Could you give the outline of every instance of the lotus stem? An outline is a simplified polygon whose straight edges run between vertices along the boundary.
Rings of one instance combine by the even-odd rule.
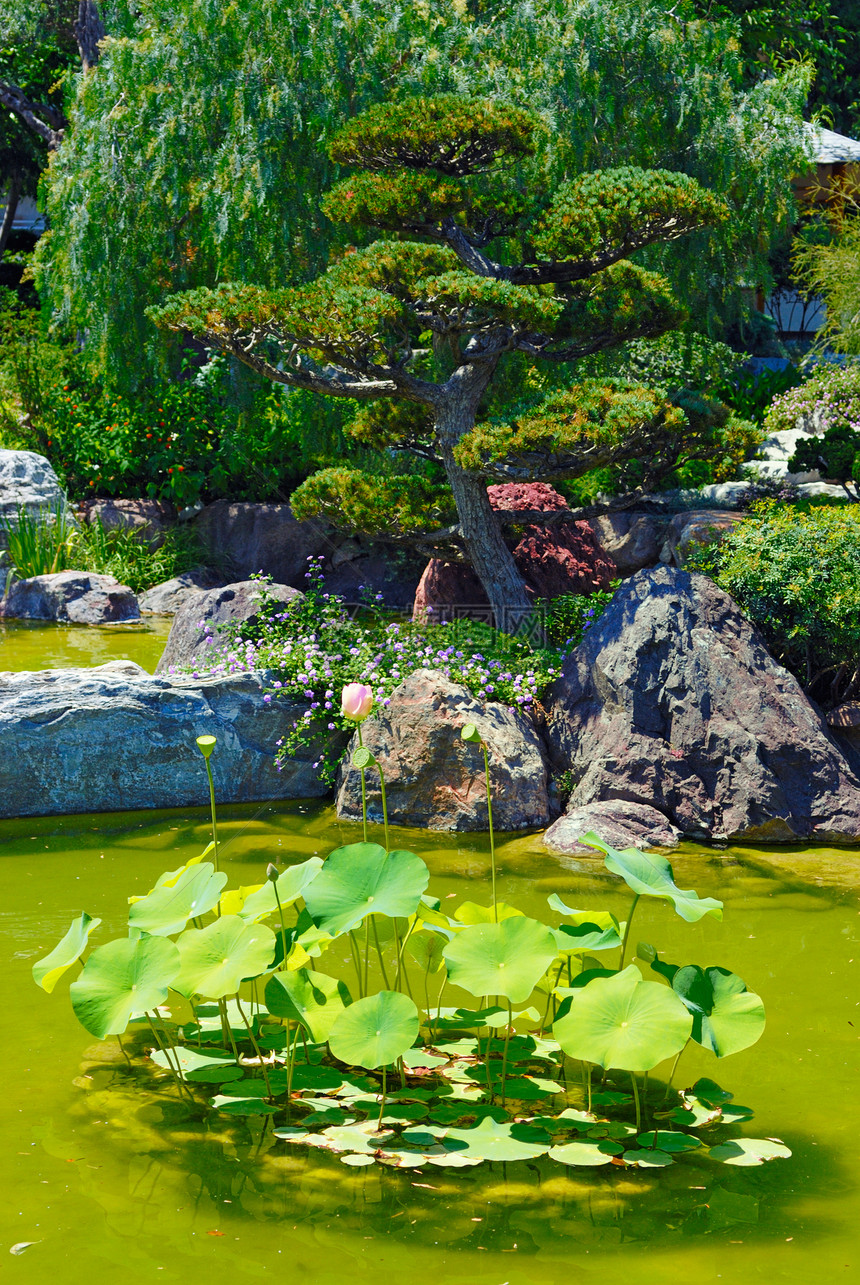
[[[640,899],[640,894],[636,894],[632,902],[629,913],[622,942],[619,966],[619,972],[623,968],[627,945],[631,926],[635,910]]]
[[[272,1091],[267,1068],[263,1056],[258,1044],[253,1034],[251,1026],[242,1008],[238,992],[235,994],[235,1000],[241,1017],[248,1033],[249,1039],[256,1055],[259,1060],[267,1092],[267,1099],[271,1102],[273,1099]]]
[[[592,1066],[589,1062],[587,1066],[587,1110],[588,1114],[592,1114]]]
[[[384,844],[386,851],[389,851],[389,834],[387,804],[384,776],[381,764],[377,762],[380,780],[381,802],[383,815],[384,837]]]
[[[664,1098],[664,1103],[668,1098],[672,1087],[672,1083],[681,1057],[691,1041],[691,1037],[688,1037],[687,1041],[677,1055],[673,1063],[667,1083]]]
[[[237,1063],[239,1062],[239,1054],[229,1021],[227,1009],[226,1001],[222,996],[218,1001],[222,1030],[222,1038],[226,1038],[224,1046],[226,1049],[228,1041]]]
[[[132,1062],[128,1053],[123,1044],[121,1036],[117,1033],[117,1041],[121,1052],[130,1069],[132,1069]]]
[[[347,933],[349,939],[354,965],[356,970],[359,993],[359,998],[364,997],[364,991],[362,982],[362,978],[360,956],[353,929]]]
[[[159,1049],[163,1053],[169,1069],[176,1083],[180,1098],[186,1093],[194,1101],[184,1084],[178,1059],[175,1067],[148,1010],[145,1015],[152,1032],[153,1037]]]
[[[403,958],[406,945],[418,921],[417,916],[413,916],[412,922],[401,942],[396,925],[396,919],[394,923],[394,928],[397,945],[397,968],[395,976],[394,991],[399,990],[401,972],[408,984],[408,980],[403,963]],[[427,1006],[429,1014],[429,996],[426,983],[427,974],[425,974],[425,996],[427,1000]]]
[[[642,1123],[641,1116],[641,1110],[640,1099],[637,1081],[635,1073],[631,1072],[631,1080],[635,1106],[636,1123],[637,1135],[641,1130]]]
[[[375,917],[372,914],[369,918],[372,926],[376,950],[379,961],[383,983],[386,990],[390,989],[381,949]]]
[[[382,1129],[382,1122],[387,1093],[387,1067],[383,1064],[382,1071],[382,1090],[379,1115],[377,1123],[377,1133]]]
[[[492,899],[494,918],[494,922],[498,924],[498,911],[496,889],[496,871],[491,789],[489,765],[487,750],[485,744],[481,740],[481,746],[484,758],[487,802],[488,806],[488,817],[491,865]]]
[[[366,844],[368,840],[367,811],[365,770],[362,766],[360,769],[363,833],[363,840]],[[360,747],[364,747],[363,746],[360,722],[357,726],[357,733]]]
[[[369,987],[369,943],[370,921],[372,916],[368,915],[365,920],[364,966],[364,993],[367,994]]]
[[[283,910],[277,887],[277,881],[273,879],[272,883],[281,925],[283,957],[281,965],[281,970],[286,969],[287,959],[287,937]]]
[[[506,1027],[504,1046],[503,1050],[502,1073],[501,1091],[502,1095],[502,1106],[504,1106],[506,1101],[506,1080],[509,1042],[513,1021],[512,1005],[510,1000],[508,1000],[508,1023]]]

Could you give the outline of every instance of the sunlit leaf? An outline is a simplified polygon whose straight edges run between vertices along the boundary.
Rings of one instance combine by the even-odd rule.
[[[688,922],[697,922],[708,913],[721,920],[723,903],[711,898],[700,898],[695,891],[679,889],[675,884],[672,867],[666,859],[653,853],[647,854],[634,848],[619,851],[606,844],[593,832],[589,832],[579,841],[605,852],[605,867],[625,880],[629,887],[638,895],[653,896],[671,901],[677,913]]]
[[[272,961],[275,949],[275,936],[269,928],[261,924],[249,924],[237,916],[223,916],[202,929],[187,929],[177,940],[181,961],[181,971],[173,983],[174,989],[185,996],[198,995],[214,999],[236,994],[243,979],[256,976],[266,971]]]
[[[123,1034],[133,1014],[154,1009],[166,1002],[168,989],[179,971],[180,955],[174,943],[163,938],[144,935],[136,939],[124,938],[112,941],[92,952],[80,974],[70,985],[70,997],[75,1014],[85,1029],[98,1038]]]
[[[778,1158],[790,1158],[792,1152],[778,1139],[761,1139],[739,1138],[712,1147],[709,1152],[709,1158],[729,1165],[741,1167],[751,1167],[758,1166]]]
[[[227,881],[227,874],[215,871],[212,863],[203,862],[188,866],[179,876],[175,883],[156,887],[152,892],[131,906],[129,914],[129,927],[152,935],[169,936],[182,930],[190,918],[201,916],[214,908]]]
[[[397,850],[388,853],[379,844],[359,843],[337,849],[330,854],[317,876],[304,890],[306,908],[319,929],[334,937],[355,927],[372,913],[407,918],[415,912],[429,880],[429,870],[423,861],[413,853]]]
[[[664,1060],[680,1052],[689,1037],[693,1019],[673,991],[657,982],[644,982],[637,967],[633,965],[608,978],[596,978],[583,988],[572,992],[568,998],[569,1007],[566,1013],[555,1020],[553,1031],[561,1046],[569,1056],[607,1068],[611,1067],[641,1073],[647,1072]]]
[[[461,904],[457,909],[455,916],[458,922],[465,925],[471,925],[501,921],[510,917],[522,916],[523,912],[503,902],[498,902],[495,911],[492,905],[484,906],[474,902],[468,901]]]
[[[444,953],[450,981],[476,996],[502,995],[514,1003],[525,1002],[556,956],[555,941],[551,931],[538,921],[517,915],[497,923],[482,924],[468,927],[445,945]]]
[[[764,1031],[766,1022],[764,1007],[760,996],[747,990],[742,978],[718,966],[701,969],[693,964],[678,969],[672,980],[672,988],[693,1015],[692,1038],[721,1057],[740,1051],[756,1043]]]
[[[280,874],[276,884],[268,880],[247,896],[242,905],[236,912],[244,919],[252,921],[277,912],[277,899],[279,898],[282,909],[288,907],[304,894],[305,889],[316,877],[324,865],[319,857],[312,857],[301,864],[289,867]]]
[[[265,990],[265,1001],[269,1012],[274,1015],[295,1020],[306,1028],[314,1041],[321,1042],[328,1040],[333,1024],[352,999],[345,983],[325,974],[305,969],[275,973],[270,977]]]
[[[419,1029],[418,1009],[410,998],[398,992],[384,990],[359,1000],[343,1010],[332,1027],[329,1042],[331,1050],[335,1057],[349,1065],[361,1066],[371,1070],[393,1063],[415,1043]]]
[[[508,1122],[500,1123],[488,1115],[474,1127],[466,1129],[450,1128],[446,1134],[446,1142],[455,1144],[469,1155],[485,1160],[510,1161],[533,1159],[546,1153],[550,1145],[550,1138],[540,1130],[536,1130],[527,1126]]]
[[[550,1158],[560,1163],[571,1166],[596,1167],[612,1164],[612,1156],[601,1149],[595,1141],[577,1140],[565,1144],[554,1146],[549,1149]]]
[[[33,980],[47,992],[51,993],[60,977],[78,960],[88,944],[89,936],[101,923],[101,919],[91,917],[85,912],[78,918],[73,920],[68,930],[62,939],[47,956],[33,965],[32,970]]]

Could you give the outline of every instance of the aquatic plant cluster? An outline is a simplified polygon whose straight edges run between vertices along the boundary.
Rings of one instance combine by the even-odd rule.
[[[372,685],[378,703],[386,705],[394,689],[414,670],[430,667],[467,688],[475,697],[529,710],[559,673],[567,650],[577,644],[611,599],[610,593],[560,598],[549,619],[558,627],[549,631],[563,646],[537,647],[473,620],[459,619],[447,623],[415,625],[405,620],[393,620],[379,605],[379,596],[364,592],[358,613],[337,596],[324,591],[321,558],[310,557],[307,574],[305,595],[286,605],[267,592],[265,579],[260,581],[261,605],[254,619],[223,635],[212,634],[211,654],[192,671],[221,674],[261,671],[269,673],[268,701],[282,700],[305,707],[288,727],[280,743],[277,763],[283,766],[301,745],[322,744],[319,760],[313,765],[329,780],[341,755],[331,734],[351,727],[339,708],[334,692],[357,679]]]
[[[199,856],[160,877],[146,896],[129,898],[128,933],[89,952],[89,938],[101,921],[82,913],[53,951],[33,967],[34,980],[49,993],[69,968],[81,966],[69,989],[72,1006],[84,1029],[101,1040],[116,1035],[126,1053],[144,1051],[150,1067],[171,1073],[178,1092],[194,1109],[241,1117],[273,1117],[274,1134],[287,1144],[333,1151],[349,1166],[460,1167],[546,1157],[565,1166],[661,1169],[682,1162],[752,1166],[791,1154],[778,1139],[742,1137],[737,1129],[754,1114],[709,1078],[677,1091],[671,1086],[684,1049],[693,1041],[721,1058],[755,1044],[766,1025],[762,1000],[725,967],[669,964],[648,942],[636,946],[637,964],[627,956],[634,912],[641,897],[665,899],[687,923],[722,915],[722,903],[677,886],[668,860],[633,849],[616,851],[593,833],[586,838],[634,894],[626,923],[605,910],[575,908],[550,895],[551,922],[541,922],[498,900],[492,829],[490,903],[464,902],[449,916],[428,890],[430,871],[415,854],[385,844],[365,840],[281,870],[270,863],[260,884],[228,890],[221,870],[210,762],[215,738],[200,737],[212,803],[212,841]],[[355,683],[343,693],[343,714],[359,727],[374,703],[369,687]],[[483,754],[491,823],[487,751],[473,725],[460,733]],[[362,747],[353,756],[362,777],[380,767]],[[345,949],[353,971],[348,983],[336,967],[336,955]],[[672,1064],[666,1083],[648,1077],[663,1064]]]

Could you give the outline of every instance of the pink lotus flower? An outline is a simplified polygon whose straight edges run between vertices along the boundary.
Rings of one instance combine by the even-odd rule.
[[[367,718],[372,709],[374,701],[372,690],[369,686],[358,683],[351,683],[344,687],[342,694],[342,714],[347,718],[355,722],[360,722]]]

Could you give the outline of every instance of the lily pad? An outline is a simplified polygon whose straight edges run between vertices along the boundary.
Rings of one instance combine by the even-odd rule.
[[[326,1041],[337,1018],[350,1003],[351,998],[345,983],[325,974],[305,969],[300,969],[293,972],[279,972],[272,975],[266,985],[265,994],[266,1006],[271,1014],[295,1020],[305,1027],[315,1041]]]
[[[512,1161],[533,1159],[546,1153],[550,1144],[550,1138],[539,1130],[535,1130],[523,1125],[498,1122],[488,1114],[480,1123],[469,1129],[449,1128],[446,1135],[446,1143],[458,1144],[458,1149],[483,1160]]]
[[[551,1147],[548,1154],[552,1159],[569,1166],[598,1167],[611,1164],[613,1157],[605,1151],[601,1150],[597,1142],[581,1140],[577,1140],[564,1144]]]
[[[33,965],[32,970],[34,981],[48,993],[52,992],[59,978],[78,960],[88,944],[90,934],[102,923],[101,919],[93,918],[85,912],[78,918],[73,920],[67,932],[61,940],[47,956]]]
[[[444,953],[450,981],[477,996],[501,994],[515,1004],[526,1001],[557,954],[554,936],[545,925],[524,916],[516,916],[499,922],[468,927],[445,945]]]
[[[209,1051],[205,1052],[189,1046],[180,1046],[170,1051],[169,1056],[159,1049],[154,1050],[150,1056],[152,1062],[164,1069],[170,1069],[178,1066],[183,1077],[187,1078],[193,1073],[211,1071],[220,1073],[219,1079],[233,1080],[241,1078],[244,1074],[243,1068],[237,1065],[232,1055],[225,1052],[221,1054]],[[207,1082],[205,1078],[195,1077],[202,1078],[202,1082]]]
[[[765,1028],[765,1012],[761,997],[748,990],[740,977],[720,967],[701,968],[693,964],[677,969],[672,980],[672,988],[693,1015],[692,1038],[698,1043],[714,1052],[718,1058],[743,1050],[758,1041]]]
[[[381,846],[370,843],[357,843],[337,849],[330,854],[320,871],[304,892],[305,905],[317,927],[333,937],[353,929],[371,914],[410,917],[416,910],[429,881],[429,870],[423,861],[412,852],[397,850],[388,853]]]
[[[77,1018],[88,1031],[99,1039],[123,1034],[133,1014],[154,1009],[166,1002],[168,988],[179,971],[181,960],[175,943],[160,937],[144,935],[135,939],[123,938],[110,942],[94,951],[89,957],[81,973],[70,985],[70,998]]]
[[[242,918],[250,922],[277,912],[277,902],[279,898],[282,909],[290,906],[301,896],[323,867],[323,861],[317,857],[312,857],[301,864],[289,867],[280,874],[276,884],[268,881],[246,897],[242,906],[235,912]]]
[[[622,877],[631,889],[639,895],[653,896],[671,901],[677,913],[687,922],[697,922],[707,914],[722,919],[723,902],[710,898],[700,898],[695,891],[679,889],[675,883],[672,867],[666,859],[654,854],[647,854],[635,848],[618,851],[606,844],[592,831],[581,837],[581,841],[606,853],[604,864],[609,871]]]
[[[358,1000],[339,1015],[332,1028],[329,1039],[330,1048],[335,1057],[348,1064],[373,1069],[392,1064],[415,1043],[419,1029],[418,1009],[410,998],[398,992],[383,990],[374,995]]]
[[[673,1157],[666,1152],[655,1149],[650,1149],[643,1151],[632,1151],[624,1152],[622,1157],[628,1164],[632,1164],[642,1168],[658,1168],[667,1167],[674,1163]]]
[[[480,924],[499,922],[505,919],[524,915],[522,911],[503,902],[498,902],[494,911],[493,905],[484,906],[474,902],[468,901],[461,904],[456,910],[456,920],[460,923],[468,926]]]
[[[691,1151],[699,1149],[702,1145],[700,1139],[681,1132],[655,1130],[638,1134],[637,1141],[642,1148],[659,1150],[669,1153],[678,1153]]]
[[[196,994],[215,999],[236,994],[243,979],[256,976],[265,971],[271,963],[275,949],[275,936],[269,928],[260,924],[248,924],[238,916],[223,916],[202,929],[188,929],[176,940],[183,967],[173,983],[174,989],[186,997]]]
[[[199,917],[213,909],[217,904],[228,877],[226,873],[216,871],[210,862],[201,862],[184,869],[175,882],[159,886],[131,906],[129,913],[129,927],[152,935],[165,937],[181,931],[191,917]]]
[[[729,1165],[741,1167],[755,1167],[779,1158],[791,1158],[791,1150],[777,1139],[761,1139],[739,1138],[712,1147],[709,1152],[709,1158]]]
[[[570,994],[567,1001],[570,1006],[564,1015],[556,1019],[552,1030],[565,1052],[574,1059],[643,1074],[682,1050],[690,1034],[692,1017],[672,990],[655,982],[644,982],[637,966],[632,965],[609,978],[596,978],[587,986]]]

